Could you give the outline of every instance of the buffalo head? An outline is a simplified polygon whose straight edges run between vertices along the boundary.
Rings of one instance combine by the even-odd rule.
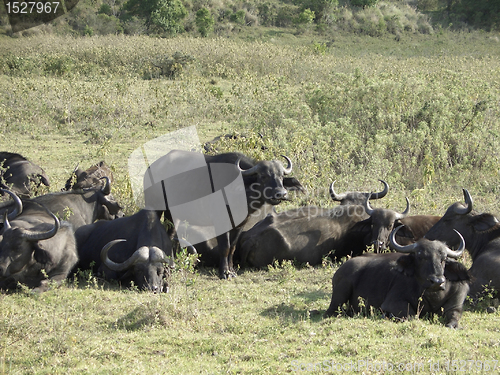
[[[379,199],[385,197],[389,190],[388,183],[382,180],[379,180],[384,186],[383,190],[377,193],[371,192],[346,192],[337,194],[334,189],[334,185],[336,181],[332,182],[329,190],[332,200],[340,202],[341,205],[362,205],[366,199]]]
[[[3,218],[4,222],[4,226],[0,244],[0,278],[10,277],[20,272],[35,261],[42,263],[47,263],[47,253],[43,246],[39,246],[38,242],[52,238],[56,235],[60,227],[60,223],[57,217],[52,213],[48,212],[54,221],[54,224],[45,223],[41,223],[32,228],[31,224],[24,221],[17,221],[16,225],[12,226],[8,218],[6,210]]]
[[[155,246],[148,247],[144,245],[138,249],[127,259],[119,263],[111,260],[108,256],[108,251],[116,244],[127,240],[123,239],[118,239],[112,241],[105,245],[101,251],[101,260],[104,266],[113,271],[121,274],[120,279],[132,279],[139,289],[148,290],[155,292],[168,292],[168,285],[166,279],[168,271],[167,268],[173,267],[173,262],[171,258],[166,256],[162,249]]]
[[[287,162],[287,166],[285,168],[280,161],[275,160],[271,161],[262,161],[248,169],[242,169],[240,166],[240,160],[239,158],[236,164],[244,179],[249,182],[250,188],[254,194],[250,198],[277,206],[282,201],[288,199],[288,191],[284,184],[284,177],[292,172],[292,162],[288,157],[283,155]]]
[[[488,231],[497,226],[499,222],[496,217],[488,213],[478,214],[473,211],[473,202],[470,194],[467,189],[463,189],[465,204],[458,202],[451,205],[441,219],[426,233],[425,237],[431,240],[437,239],[446,243],[450,246],[457,246],[457,240],[452,231],[455,229],[462,233],[467,242],[473,244],[476,234]],[[476,255],[472,248],[468,248],[474,260]]]
[[[370,243],[374,245],[374,251],[377,253],[385,250],[388,243],[389,236],[394,227],[395,222],[407,216],[410,210],[410,206],[408,198],[406,198],[406,208],[404,212],[400,213],[392,210],[379,208],[373,209],[370,205],[368,195],[364,202],[364,206],[366,213],[370,216],[372,237]]]
[[[448,248],[445,244],[440,241],[433,241],[423,238],[412,244],[404,246],[399,245],[396,241],[395,237],[397,232],[403,226],[401,226],[392,231],[390,238],[391,246],[398,252],[412,255],[408,257],[400,257],[397,262],[398,268],[401,272],[413,275],[424,289],[435,290],[444,290],[446,281],[444,273],[447,258],[458,259],[462,254],[465,248],[465,241],[459,232],[455,230],[460,242],[459,248],[455,251]]]

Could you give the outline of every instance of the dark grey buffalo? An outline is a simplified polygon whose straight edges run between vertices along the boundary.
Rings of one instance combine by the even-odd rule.
[[[154,211],[142,210],[133,215],[110,221],[100,221],[79,228],[75,233],[77,240],[80,260],[76,268],[83,270],[91,269],[108,280],[117,280],[124,284],[132,282],[140,289],[145,289],[157,292],[167,292],[167,276],[169,268],[173,266],[172,257],[172,243],[169,236],[157,215]]]
[[[240,240],[238,248],[241,266],[261,267],[272,264],[276,260],[295,260],[312,265],[321,264],[323,257],[331,252],[335,258],[339,259],[345,256],[354,256],[359,255],[366,249],[368,228],[365,224],[357,228],[356,224],[366,219],[367,215],[363,207],[358,205],[341,205],[327,211],[316,207],[306,207],[300,212],[296,209],[268,216],[245,233]]]
[[[106,177],[111,185],[114,179],[113,174],[111,169],[104,161],[100,161],[100,162],[92,166],[85,170],[83,170],[77,166],[71,175],[66,182],[64,189],[61,189],[66,191],[93,188],[99,188],[104,187],[106,179],[105,181],[104,177]]]
[[[404,318],[417,315],[436,314],[444,316],[446,326],[456,328],[462,313],[463,303],[469,290],[469,275],[466,268],[460,263],[451,259],[457,259],[465,248],[465,242],[458,232],[454,234],[460,238],[460,246],[455,252],[439,241],[431,241],[424,238],[411,245],[400,246],[394,238],[399,227],[392,232],[390,237],[391,245],[398,253],[367,254],[348,260],[337,270],[332,279],[333,291],[330,305],[324,316],[329,317],[340,312],[345,303],[348,307],[346,313],[350,315],[361,312],[361,300],[366,307],[370,306],[383,312],[389,316]]]
[[[233,222],[233,229],[216,236],[219,253],[219,278],[228,278],[235,275],[233,267],[233,256],[240,233],[251,215],[260,210],[267,204],[276,205],[283,201],[288,199],[288,190],[304,190],[299,181],[294,178],[288,177],[292,170],[292,162],[288,157],[284,157],[287,162],[286,167],[278,160],[257,162],[239,153],[228,153],[211,156],[204,154],[205,164],[215,171],[217,165],[225,164],[232,165],[237,174],[241,173],[246,197],[247,214],[240,223]],[[184,190],[199,188],[198,175],[178,174],[174,182]],[[181,151],[173,151],[168,154],[171,160],[183,160],[190,165],[190,158],[198,158],[200,154]],[[153,188],[153,192],[145,190],[146,204],[148,208],[148,195],[153,196],[155,200],[163,197],[165,190]],[[165,214],[167,219],[172,220],[171,207],[166,207]],[[192,222],[188,224],[203,226],[204,219],[200,215],[199,222]],[[211,181],[214,186],[224,184],[220,181]],[[155,170],[155,162],[150,167],[150,171]],[[226,203],[227,211],[230,212],[230,206]],[[179,233],[181,239],[183,234]]]
[[[9,190],[14,192],[22,198],[29,198],[32,194],[37,195],[37,190],[41,184],[48,186],[50,185],[49,179],[44,170],[40,167],[19,154],[7,152],[0,152],[0,188]]]
[[[377,208],[373,209],[370,205],[368,197],[366,198],[364,204],[365,211],[371,217],[367,220],[371,228],[371,237],[370,242],[374,247],[374,252],[377,253],[384,251],[389,243],[389,236],[396,222],[405,218],[409,214],[410,206],[408,198],[406,198],[406,203],[407,205],[405,211],[401,213],[387,209]]]
[[[472,198],[468,190],[463,189],[465,204],[458,202],[451,205],[440,220],[428,231],[425,237],[429,239],[436,239],[445,242],[450,246],[456,246],[457,242],[455,238],[451,236],[454,230],[458,230],[463,236],[467,244],[467,249],[471,256],[473,262],[470,272],[475,279],[471,286],[470,295],[476,299],[486,286],[491,286],[498,291],[500,290],[500,223],[496,217],[488,213],[478,213],[473,210],[473,203]]]
[[[83,225],[90,224],[96,220],[101,219],[110,220],[115,219],[117,215],[121,215],[121,208],[119,204],[110,198],[110,187],[108,182],[104,187],[79,190],[74,190],[67,192],[51,193],[22,201],[15,199],[0,205],[0,212],[9,211],[9,218],[15,217],[20,214],[27,216],[35,212],[45,211],[41,206],[42,205],[61,218],[64,218],[72,224],[75,230]]]
[[[311,265],[316,265],[321,263],[323,257],[328,254],[335,260],[348,256],[355,256],[360,255],[365,251],[367,246],[373,243],[377,251],[383,250],[396,220],[404,218],[410,209],[408,200],[405,212],[399,213],[392,210],[379,208],[373,210],[367,200],[372,199],[369,193],[362,196],[365,205],[344,204],[328,210],[313,206],[303,207],[268,216],[244,234],[241,238],[238,251],[240,255],[242,265],[260,267],[271,264],[276,260],[296,260],[302,263],[307,262]]]
[[[334,189],[335,180],[330,186],[330,195],[332,200],[340,202],[340,205],[346,205],[350,204],[359,205],[363,205],[367,198],[371,200],[380,199],[386,196],[389,190],[389,185],[383,180],[379,180],[384,186],[383,190],[377,193],[373,192],[345,192],[337,194]]]
[[[359,255],[366,247],[368,240],[364,238],[367,233],[361,233],[368,228],[363,226],[351,228],[350,235],[344,234],[339,236],[338,230],[343,230],[339,227],[332,231],[331,227],[335,225],[329,217],[329,209],[311,206],[289,210],[285,213],[278,215],[273,206],[266,203],[258,210],[252,213],[243,227],[234,255],[236,261],[239,261],[241,266],[248,265],[259,267],[272,263],[275,255],[279,259],[301,259],[300,261],[316,264],[320,263],[322,257],[333,249],[330,245],[334,244],[336,260],[348,255]],[[278,222],[301,216],[311,217],[324,217],[324,219],[318,218],[315,223],[307,223],[318,226],[316,232],[316,250],[309,253],[303,249],[294,251],[278,248],[277,251],[288,255],[268,253],[262,257],[252,251],[248,244],[245,248],[244,253],[241,252],[242,245],[248,238],[262,232],[265,228]],[[335,181],[329,186],[329,192],[333,201],[340,202],[340,205],[361,205],[367,199],[380,199],[386,196],[389,190],[388,184],[380,179],[384,187],[381,192],[350,192],[336,193],[334,187]],[[201,264],[205,266],[217,266],[219,258],[216,238],[195,245],[200,257]],[[264,221],[250,234],[246,236],[246,232],[262,221]],[[358,216],[353,215],[351,225],[360,220]],[[264,244],[265,250],[273,247],[269,244]],[[334,216],[338,216],[342,212],[340,208]],[[299,225],[300,219],[293,221],[295,225]],[[236,233],[232,232],[231,238],[232,242]],[[267,218],[268,215],[281,217]],[[349,225],[344,220],[344,228]],[[333,233],[329,239],[327,233]],[[365,214],[362,219],[369,218]],[[357,212],[364,210],[359,208]],[[288,237],[285,233],[282,237]],[[271,261],[268,255],[272,256]]]
[[[78,259],[74,234],[71,224],[65,221],[60,222],[56,216],[48,210],[44,210],[28,215],[20,216],[9,222],[6,211],[4,214],[4,227],[0,239],[0,289],[4,290],[13,289],[20,283],[39,291],[43,291],[47,288],[49,280],[59,282],[66,278]]]

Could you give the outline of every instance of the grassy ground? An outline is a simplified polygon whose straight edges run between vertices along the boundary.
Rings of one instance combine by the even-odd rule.
[[[137,210],[128,182],[127,159],[131,152],[149,140],[185,126],[196,125],[202,142],[227,132],[246,136],[217,143],[218,150],[238,150],[259,158],[275,158],[284,152],[294,160],[294,175],[308,187],[309,194],[295,197],[286,207],[310,204],[332,205],[325,190],[334,179],[338,190],[379,190],[378,178],[386,179],[392,188],[388,196],[374,205],[404,210],[404,196],[409,196],[413,214],[442,214],[448,205],[462,198],[461,188],[469,188],[478,210],[498,214],[498,183],[500,75],[498,35],[485,33],[449,34],[407,37],[401,41],[341,36],[332,41],[306,35],[301,37],[277,33],[239,40],[186,38],[166,39],[115,36],[72,39],[52,36],[0,40],[0,149],[23,154],[45,168],[52,182],[51,191],[59,190],[77,163],[84,167],[103,159],[113,166],[118,180],[112,190],[130,215]],[[488,361],[497,360],[499,313],[485,313],[486,302],[479,307],[467,306],[459,331],[446,330],[439,319],[396,323],[374,316],[323,320],[321,316],[329,304],[332,274],[337,265],[298,269],[288,264],[265,271],[247,270],[230,282],[219,281],[214,270],[189,271],[183,268],[173,275],[169,294],[153,295],[103,285],[91,277],[37,296],[24,291],[0,296],[0,373],[151,373],[278,373],[304,371],[329,373],[330,362],[372,365],[364,373],[383,373],[382,363],[408,366],[406,373],[448,373],[453,360]],[[189,65],[175,65],[176,79],[163,78],[152,63],[165,62],[177,52],[195,59]],[[481,362],[456,363],[463,369],[473,368],[481,370]]]

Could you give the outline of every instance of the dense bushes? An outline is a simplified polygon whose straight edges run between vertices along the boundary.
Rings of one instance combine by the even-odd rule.
[[[304,25],[315,23],[319,32],[334,32],[340,30],[347,32],[377,36],[387,33],[398,35],[408,32],[413,33],[432,33],[432,28],[426,17],[404,2],[379,2],[364,0],[360,3],[352,1],[340,5],[338,0],[252,0],[244,2],[228,2],[189,0],[128,0],[121,2],[106,0],[97,1],[87,0],[80,0],[77,7],[62,19],[54,23],[55,28],[43,30],[68,34],[68,24],[74,34],[86,36],[116,34],[141,35],[146,33],[151,35],[170,36],[186,32],[205,37],[214,32],[220,35],[230,32],[238,32],[241,28],[262,25],[268,27],[295,28],[294,33],[304,33]],[[33,34],[29,29],[25,34]]]

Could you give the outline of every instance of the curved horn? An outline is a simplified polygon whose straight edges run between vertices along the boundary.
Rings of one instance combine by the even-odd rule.
[[[341,201],[346,198],[347,194],[346,193],[338,194],[336,193],[334,189],[334,185],[336,181],[334,181],[330,186],[329,190],[332,200],[337,201]]]
[[[18,216],[18,215],[22,213],[23,209],[23,205],[21,199],[13,192],[9,190],[0,188],[0,192],[9,194],[12,198],[14,202],[15,206],[14,210],[9,214],[8,213],[8,218],[11,220]]]
[[[108,177],[106,176],[104,176],[99,179],[100,180],[104,179],[106,183],[105,184],[101,189],[104,195],[109,195],[110,193],[110,181]]]
[[[364,207],[367,214],[371,216],[372,215],[374,211],[371,207],[369,201],[371,194],[368,194],[364,203]]]
[[[38,241],[45,240],[51,238],[55,236],[60,227],[60,222],[59,220],[51,211],[47,209],[48,214],[54,219],[54,224],[53,228],[47,231],[43,232],[37,232],[29,230],[25,230],[22,234],[22,238],[24,238],[29,241]]]
[[[114,271],[124,271],[130,268],[136,263],[141,261],[144,262],[149,259],[149,248],[144,246],[135,251],[128,259],[121,263],[117,263],[109,259],[108,254],[109,249],[117,243],[122,242],[127,240],[123,239],[118,239],[109,242],[102,248],[100,256],[101,260],[105,266]]]
[[[465,215],[471,212],[472,211],[473,203],[470,194],[467,189],[463,189],[464,198],[466,206],[466,207],[463,208],[455,207],[455,210],[454,208],[455,213],[462,215]]]
[[[11,226],[9,221],[8,220],[8,211],[6,211],[8,210],[4,211],[3,217],[4,227],[4,231],[8,229],[11,229]]]
[[[260,166],[256,165],[247,170],[243,170],[240,166],[241,157],[236,161],[236,165],[239,171],[241,172],[242,176],[249,176],[257,173],[259,168],[259,167]]]
[[[291,159],[284,155],[280,155],[287,160],[287,166],[288,167],[284,168],[284,175],[287,175],[291,173],[292,171],[292,167],[293,165]]]
[[[453,229],[458,235],[460,238],[461,243],[460,244],[459,248],[455,251],[454,251],[450,249],[447,250],[447,256],[454,259],[458,259],[462,254],[465,249],[465,241],[461,234],[457,231],[458,230]]]
[[[379,179],[380,183],[381,181],[384,186],[384,188],[381,192],[375,193],[371,193],[370,198],[371,199],[379,199],[385,197],[389,190],[389,186],[388,183],[383,180]]]
[[[405,253],[411,253],[415,252],[417,245],[416,243],[404,246],[398,244],[395,239],[396,232],[401,228],[404,226],[402,225],[396,228],[391,232],[390,239],[390,243],[393,248],[398,252]]]
[[[406,199],[407,206],[404,212],[402,213],[397,213],[396,217],[396,221],[398,219],[401,219],[405,217],[409,214],[410,210],[410,205],[409,200],[406,196],[405,200]]]

